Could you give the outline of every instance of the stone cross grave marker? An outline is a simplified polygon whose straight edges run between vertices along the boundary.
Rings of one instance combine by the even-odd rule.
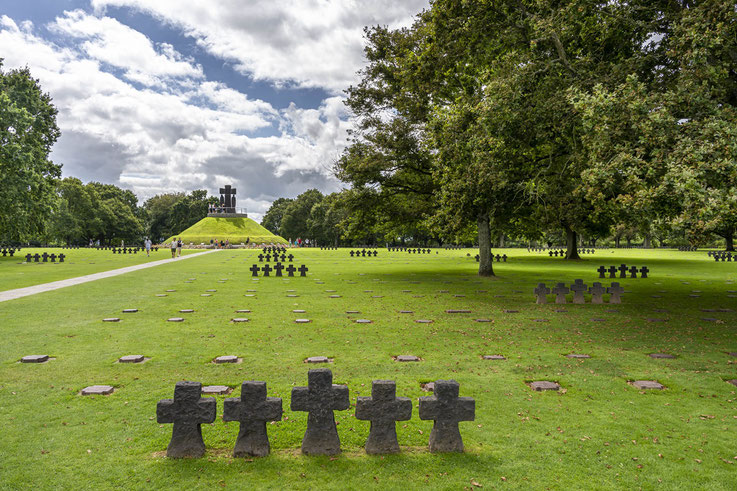
[[[547,299],[546,295],[550,293],[550,289],[546,287],[545,283],[538,283],[537,287],[535,288],[534,292],[536,296],[536,304],[543,304],[547,303]]]
[[[592,296],[592,304],[603,304],[603,294],[606,293],[606,288],[602,286],[601,282],[594,282],[592,287],[589,290]]]
[[[566,294],[570,291],[568,287],[563,283],[557,283],[555,287],[552,289],[552,293],[556,295],[556,304],[566,304]]]
[[[332,385],[333,376],[331,370],[323,368],[308,370],[308,387],[292,387],[291,402],[291,411],[308,411],[308,419],[307,428],[302,442],[301,451],[307,455],[334,455],[340,453],[340,442],[334,417],[333,410],[346,410],[350,407],[348,387],[343,385]]]
[[[270,262],[271,258],[271,255],[270,254],[266,254],[265,257],[266,262]]]
[[[610,295],[610,299],[609,303],[617,304],[621,304],[621,295],[625,292],[618,282],[613,282],[610,287],[607,288],[607,291]]]
[[[172,458],[195,457],[204,456],[205,448],[200,425],[204,423],[211,423],[215,420],[216,412],[216,400],[212,398],[201,398],[201,383],[197,382],[184,381],[175,383],[174,399],[165,399],[158,402],[156,410],[158,423],[173,423],[172,437],[167,449],[167,456]]]
[[[287,268],[286,269],[287,272],[289,277],[293,277],[296,270],[296,269],[293,264],[289,264]]]
[[[290,253],[287,257],[290,263],[291,262],[292,262],[294,257],[293,254]]]
[[[233,453],[233,457],[258,456],[264,456],[270,454],[270,445],[266,429],[266,421],[281,421],[282,411],[282,398],[267,397],[267,388],[265,382],[255,381],[242,382],[240,398],[226,398],[224,404],[223,421],[240,421],[240,428]]]
[[[282,277],[282,271],[284,268],[283,264],[281,263],[277,263],[274,267],[276,277]]]
[[[585,304],[585,299],[584,294],[588,289],[588,285],[584,284],[582,279],[575,279],[573,285],[571,285],[571,289],[574,293],[573,302],[575,304]]]
[[[611,279],[616,278],[617,270],[616,266],[611,266],[608,268],[609,278]]]
[[[58,256],[60,264],[61,263],[63,263],[66,256],[64,254],[59,254]]]
[[[419,397],[419,417],[423,420],[435,420],[429,441],[429,448],[431,453],[442,452],[463,452],[464,448],[458,425],[462,421],[473,421],[475,417],[475,399],[468,397],[459,397],[459,383],[454,380],[436,380],[434,387],[434,396]]]
[[[257,265],[253,264],[251,268],[249,268],[252,273],[253,278],[254,277],[257,277],[260,269]]]
[[[630,278],[635,279],[637,278],[638,268],[635,266],[631,266],[629,269],[630,274]]]
[[[264,277],[269,277],[270,275],[269,273],[274,269],[270,267],[269,264],[267,264],[263,267],[261,268]]]
[[[366,453],[371,454],[377,454],[396,453],[400,451],[396,431],[395,421],[403,421],[411,419],[412,402],[409,398],[403,397],[396,398],[396,382],[387,380],[373,380],[372,385],[372,397],[357,397],[355,415],[358,420],[367,420],[371,422],[369,435],[365,445]]]
[[[599,274],[599,278],[603,278],[607,277],[605,275],[607,270],[605,266],[600,266],[597,270],[597,271]]]
[[[620,273],[619,278],[627,278],[627,273],[628,269],[626,265],[625,264],[621,264],[618,269]]]
[[[646,267],[648,266],[643,266],[640,270],[641,278],[648,278],[649,268]]]
[[[309,271],[307,267],[303,263],[298,269],[299,272],[301,277],[306,277],[306,272],[308,272]]]

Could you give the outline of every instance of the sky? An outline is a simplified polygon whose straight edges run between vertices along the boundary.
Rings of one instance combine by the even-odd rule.
[[[238,206],[247,208],[249,216],[259,221],[273,200],[280,197],[294,197],[312,187],[328,193],[345,187],[331,175],[331,167],[345,146],[352,118],[344,104],[346,88],[358,81],[357,71],[363,66],[364,26],[383,25],[395,28],[411,25],[414,16],[430,4],[425,0],[0,0],[0,56],[5,70],[27,66],[58,109],[57,123],[63,133],[51,152],[53,162],[63,164],[63,176],[114,184],[134,191],[141,201],[160,193],[206,189],[212,196],[227,183],[237,188]]]

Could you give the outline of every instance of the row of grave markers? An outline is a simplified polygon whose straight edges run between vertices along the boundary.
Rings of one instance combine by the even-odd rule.
[[[137,254],[141,249],[137,247],[135,248],[114,248],[114,247],[111,249],[113,254]],[[158,247],[153,247],[152,250],[157,251],[158,251]]]
[[[609,272],[609,278],[617,278],[617,271],[619,271],[619,278],[627,278],[627,273],[629,272],[631,278],[636,280],[638,271],[643,279],[648,278],[649,269],[646,265],[639,269],[635,266],[628,266],[622,263],[619,267],[611,266],[607,269],[605,266],[601,266],[596,270],[599,274],[599,278],[606,278],[606,273]]]
[[[282,277],[282,271],[286,271],[288,277],[294,277],[294,272],[299,272],[301,277],[305,277],[309,270],[306,265],[302,264],[299,268],[295,268],[293,264],[289,264],[286,268],[282,263],[276,263],[273,268],[268,263],[262,267],[260,267],[254,263],[249,269],[252,273],[252,277],[259,277],[259,271],[262,271],[264,277],[269,277],[271,272],[274,271],[276,277]]]
[[[364,248],[363,250],[358,251],[360,250],[353,251],[355,250],[350,250],[349,253],[351,257],[367,257],[365,256],[371,257],[371,256],[375,257],[378,255],[378,251],[374,250],[375,251],[368,250],[370,251],[366,251]]]
[[[733,257],[736,263],[737,261],[737,253],[733,256],[731,252],[717,251],[710,251],[706,254],[714,259],[716,262],[720,261],[725,262],[723,261],[731,262]]]
[[[278,253],[274,253],[273,258],[275,262],[284,262],[288,259],[289,262],[292,262],[294,258],[293,254],[289,254],[288,256],[284,254],[279,255]],[[260,262],[264,262],[264,258],[268,262],[270,262],[272,258],[272,254],[266,253],[268,254],[260,254],[257,256]]]
[[[292,411],[303,411],[308,413],[307,427],[302,441],[301,450],[304,455],[335,455],[341,452],[340,441],[333,412],[350,408],[349,390],[346,385],[333,385],[333,375],[330,369],[314,369],[308,371],[308,386],[292,388],[290,407]],[[217,401],[213,398],[201,398],[201,382],[184,381],[176,384],[173,399],[163,399],[156,404],[157,423],[173,424],[172,437],[167,449],[167,456],[172,458],[201,457],[206,452],[200,425],[214,422],[217,412]],[[265,456],[271,452],[265,422],[282,420],[282,398],[267,397],[266,382],[248,381],[241,384],[241,397],[224,399],[223,421],[239,421],[240,429],[233,452],[234,457]],[[434,396],[419,397],[419,417],[423,420],[433,420],[434,424],[429,440],[429,452],[463,452],[463,444],[458,425],[462,421],[473,421],[475,417],[475,399],[468,397],[459,397],[459,383],[453,380],[437,380],[434,385]],[[357,397],[355,418],[372,422],[365,447],[368,454],[399,453],[395,422],[410,420],[412,413],[412,400],[405,397],[396,397],[396,382],[388,380],[373,380],[371,397]]]
[[[262,250],[263,253],[282,253],[282,254],[286,252],[286,247],[284,246],[267,246],[269,247],[264,247]]]
[[[37,252],[35,255],[27,254],[25,257],[27,263],[34,262],[38,263],[41,259],[43,263],[50,262],[54,263],[58,257],[60,263],[63,263],[66,256],[62,253],[57,256],[56,254],[49,254],[45,252],[40,256]]]
[[[552,289],[552,293],[556,295],[555,303],[559,304],[563,304],[567,303],[566,295],[570,292],[573,292],[573,303],[578,304],[584,304],[585,300],[584,293],[589,292],[592,296],[591,304],[603,304],[603,293],[610,293],[609,303],[614,304],[621,304],[621,295],[625,292],[618,282],[613,282],[610,287],[604,287],[600,282],[594,282],[590,288],[580,279],[576,279],[569,289],[564,283],[560,282]],[[539,283],[534,291],[537,304],[543,304],[547,303],[547,295],[551,293],[551,289],[546,287],[545,283]]]
[[[507,258],[508,258],[506,254],[502,255],[497,254],[495,257],[492,253],[491,258],[492,262],[495,258],[497,263],[501,261],[506,262]],[[475,262],[480,262],[480,255],[477,254],[475,257]]]
[[[421,254],[430,254],[431,250],[430,248],[425,249],[419,248],[397,247],[389,247],[386,249],[390,252],[403,252]]]
[[[8,256],[13,257],[16,250],[16,249],[12,248],[3,248],[0,252],[4,258],[5,257]],[[20,248],[17,249],[19,252],[20,250]]]

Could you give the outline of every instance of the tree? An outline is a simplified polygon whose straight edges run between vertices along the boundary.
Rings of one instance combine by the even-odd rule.
[[[42,233],[53,208],[55,196],[55,182],[60,176],[61,166],[49,161],[49,152],[61,133],[56,124],[57,109],[52,105],[50,96],[42,92],[37,80],[33,79],[28,68],[3,72],[0,59],[0,239],[18,241]]]
[[[277,198],[272,204],[263,217],[261,223],[262,226],[274,234],[279,235],[281,229],[281,225],[284,214],[287,207],[293,200],[288,198]]]
[[[322,201],[324,195],[316,189],[310,189],[301,194],[287,205],[284,211],[280,226],[279,235],[286,238],[310,238],[309,222],[311,212],[314,206]]]

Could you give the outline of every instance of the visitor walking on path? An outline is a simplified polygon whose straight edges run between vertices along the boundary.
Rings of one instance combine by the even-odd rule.
[[[180,237],[177,242],[177,256],[180,257],[181,257],[182,243],[182,241]]]
[[[146,238],[144,244],[145,249],[146,251],[147,257],[150,257],[150,252],[152,244],[151,240],[148,238]]]
[[[178,242],[176,238],[173,238],[171,242],[170,248],[171,250],[172,258],[175,258],[176,256],[177,248],[177,244]]]

